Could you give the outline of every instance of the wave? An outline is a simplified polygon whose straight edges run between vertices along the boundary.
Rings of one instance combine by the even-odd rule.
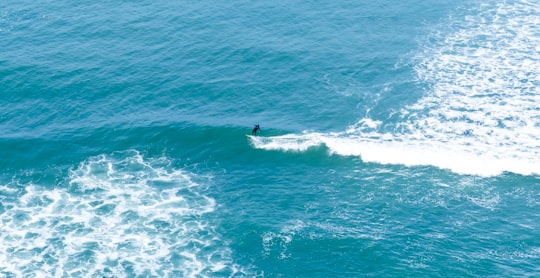
[[[507,172],[528,175],[540,175],[540,117],[540,110],[537,105],[540,101],[540,18],[540,4],[530,1],[485,4],[462,15],[462,20],[452,20],[438,29],[421,48],[413,62],[418,82],[429,86],[425,95],[415,103],[392,113],[387,120],[375,120],[368,117],[359,120],[344,132],[332,133],[307,132],[300,135],[293,134],[263,138],[250,138],[255,148],[303,151],[313,146],[326,145],[332,154],[359,156],[365,161],[387,164],[400,164],[409,166],[428,165],[439,167],[461,174],[492,176]]]
[[[0,273],[9,276],[91,276],[114,277],[135,276],[172,277],[205,277],[247,275],[240,266],[233,262],[230,249],[226,245],[208,216],[214,212],[216,205],[215,200],[204,194],[205,186],[194,181],[195,174],[169,166],[172,162],[166,158],[146,159],[135,150],[90,158],[71,170],[68,179],[69,186],[51,188],[33,184],[10,184],[0,187],[1,203],[0,218],[3,224],[0,228]]]

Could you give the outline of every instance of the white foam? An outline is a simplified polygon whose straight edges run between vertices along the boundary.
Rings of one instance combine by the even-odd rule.
[[[299,151],[305,151],[312,147],[318,146],[322,144],[323,134],[315,133],[306,133],[302,135],[290,134],[286,135],[269,137],[253,136],[249,136],[251,141],[252,145],[258,148],[269,150],[276,150]]]
[[[204,194],[204,188],[192,180],[193,174],[166,166],[171,163],[165,159],[157,160],[145,160],[139,153],[131,151],[96,157],[83,162],[69,174],[69,188],[58,186],[52,189],[28,183],[23,194],[17,198],[3,199],[2,204],[8,208],[0,214],[0,273],[18,277],[33,275],[54,277],[69,276],[109,276],[120,277],[131,276],[176,277],[211,277],[215,271],[232,275],[242,274],[243,269],[232,261],[231,252],[206,216],[213,212],[216,206],[215,201]],[[1,187],[9,191],[10,185]]]
[[[291,254],[288,250],[288,248],[296,234],[300,233],[306,226],[304,222],[299,220],[295,220],[288,223],[278,232],[265,232],[262,236],[263,254],[265,257],[269,257],[273,255],[273,252],[278,251],[279,255],[276,256],[280,259],[284,259],[289,258]]]
[[[298,239],[303,240],[307,238],[314,240],[333,238],[345,239],[346,238],[379,240],[383,239],[385,235],[385,230],[377,225],[357,225],[347,226],[342,223],[338,225],[329,221],[320,222],[316,221],[295,219],[285,222],[279,231],[268,231],[263,233],[261,239],[263,256],[283,260],[290,258],[291,254],[290,248]],[[349,215],[344,216],[340,215],[342,217],[346,217],[348,221]]]
[[[399,121],[395,123],[385,123],[367,118],[362,119],[342,133],[308,133],[300,135],[287,135],[254,140],[253,145],[258,148],[302,151],[310,147],[324,144],[334,154],[361,156],[364,161],[409,165],[432,165],[459,173],[486,176],[497,175],[505,171],[528,175],[540,173],[540,81],[540,4],[530,1],[486,4],[467,13],[464,19],[450,22],[439,28],[448,28],[449,32],[434,32],[428,43],[424,44],[415,61],[418,82],[430,85],[426,95],[412,105],[403,108],[398,114]],[[388,132],[388,125],[394,125],[394,129]]]

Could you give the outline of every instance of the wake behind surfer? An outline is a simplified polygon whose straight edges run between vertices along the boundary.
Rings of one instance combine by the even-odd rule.
[[[256,135],[258,130],[259,131],[260,131],[260,127],[259,124],[256,124],[252,131],[252,135]]]

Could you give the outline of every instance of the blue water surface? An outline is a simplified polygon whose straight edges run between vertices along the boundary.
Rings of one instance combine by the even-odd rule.
[[[540,44],[534,24],[519,29],[500,21],[539,16],[540,5],[526,1],[337,1],[95,1],[91,3],[36,1],[29,3],[8,0],[0,9],[0,221],[0,277],[26,277],[397,277],[537,276],[539,272],[540,243],[538,217],[540,191],[536,158],[539,150],[533,139],[539,134],[540,117],[534,108],[539,83],[534,51]],[[389,141],[397,152],[409,146],[448,146],[450,154],[461,121],[480,127],[467,133],[456,154],[471,145],[470,153],[500,158],[492,171],[461,171],[434,160],[440,153],[429,151],[421,161],[373,148],[374,154],[355,150],[354,138],[368,138],[373,146]],[[493,132],[509,140],[482,146],[484,127],[492,127],[485,118],[453,115],[475,109],[475,103],[465,103],[469,110],[457,105],[480,97],[508,109]],[[254,124],[260,124],[262,143],[247,136]],[[533,169],[525,174],[503,165],[514,163]],[[497,59],[477,58],[491,50],[498,50]],[[482,77],[486,67],[503,81]],[[424,130],[424,126],[449,127],[445,132]],[[416,128],[428,135],[414,142]],[[488,117],[494,113],[482,108],[474,111]],[[482,94],[460,99],[468,90]],[[509,40],[512,51],[498,51]],[[531,127],[518,136],[517,126]],[[447,82],[452,73],[462,79]],[[479,91],[475,83],[488,84]],[[500,35],[487,33],[498,28]]]

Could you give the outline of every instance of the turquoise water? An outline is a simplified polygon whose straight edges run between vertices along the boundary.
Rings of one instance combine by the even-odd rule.
[[[395,277],[540,276],[540,178],[540,53],[540,5],[534,1],[354,1],[247,1],[190,3],[185,1],[97,1],[81,4],[64,1],[37,1],[28,4],[9,0],[0,7],[0,155],[0,277]],[[262,125],[259,136],[249,135],[254,124]]]

